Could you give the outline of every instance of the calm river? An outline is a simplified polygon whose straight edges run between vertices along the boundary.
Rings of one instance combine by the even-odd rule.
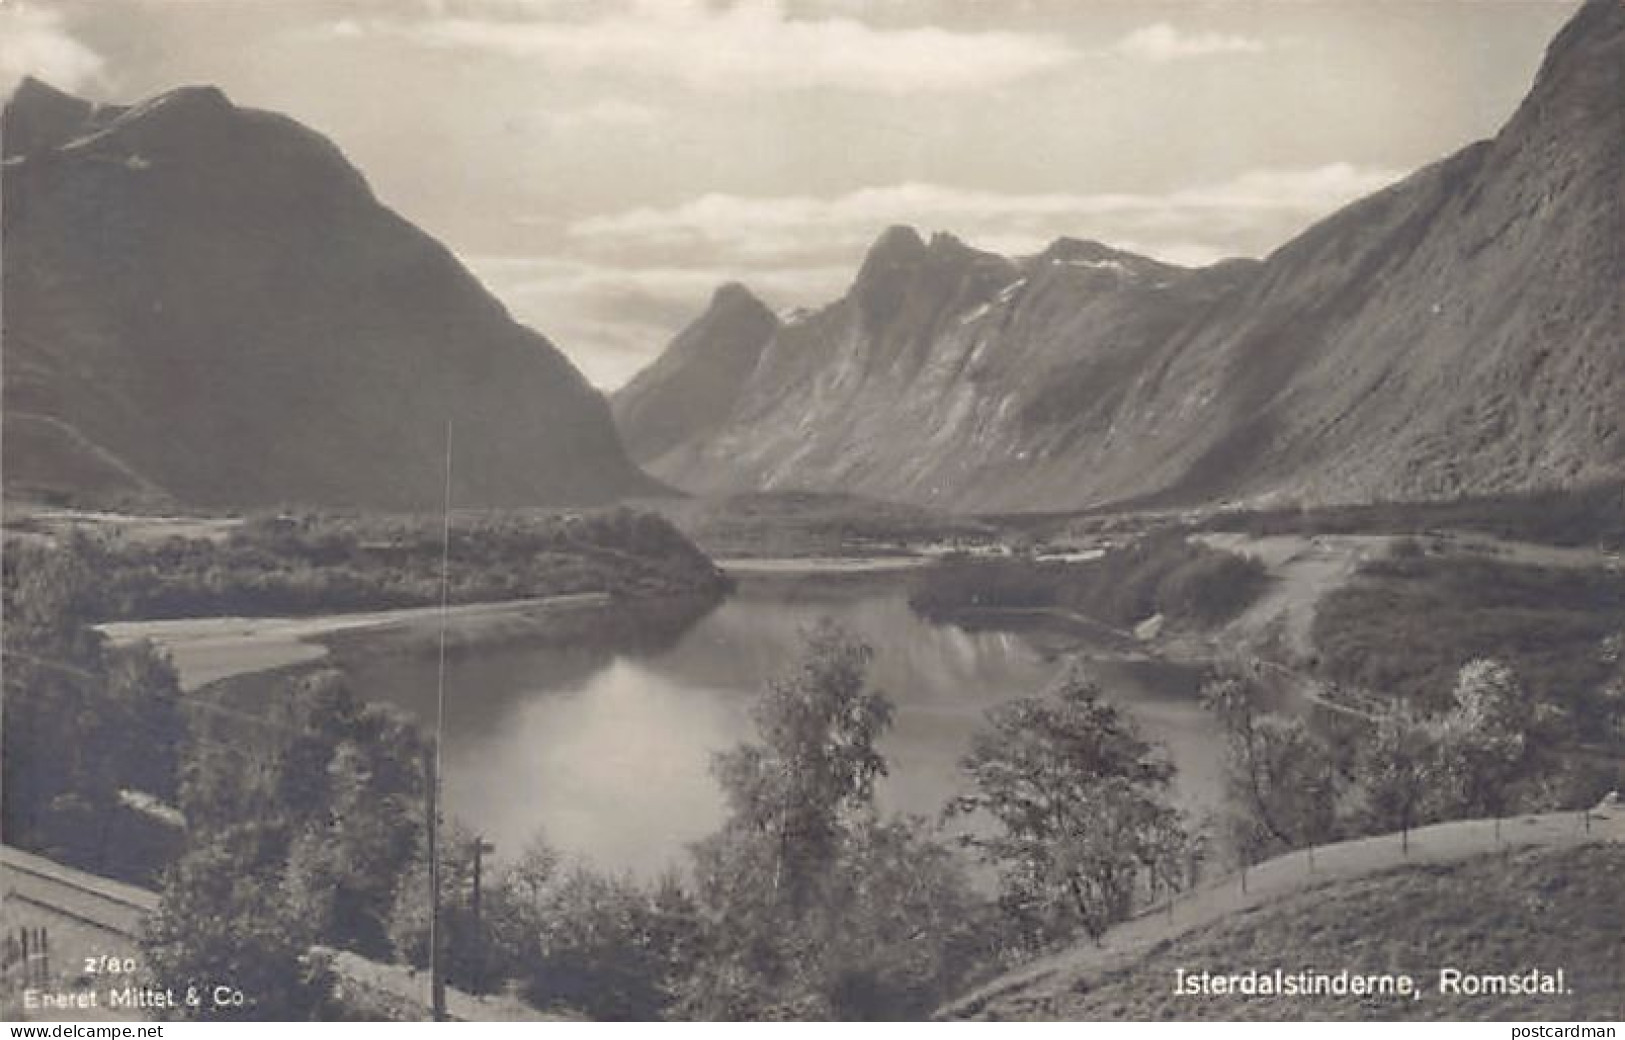
[[[513,647],[482,651],[448,663],[444,780],[448,813],[497,844],[499,860],[516,855],[535,836],[604,868],[649,876],[682,861],[684,847],[717,827],[724,809],[708,767],[713,754],[751,736],[749,705],[767,680],[796,660],[800,630],[826,615],[876,647],[872,679],[895,703],[895,725],[882,744],[891,769],[879,793],[885,808],[935,816],[959,784],[956,767],[987,707],[1042,689],[1060,668],[1019,635],[931,625],[909,611],[900,579],[871,578],[850,582],[824,580],[744,582],[740,591],[663,650],[631,655],[586,647],[570,650]],[[1096,669],[1107,691],[1135,713],[1147,735],[1166,743],[1179,770],[1181,800],[1198,807],[1215,804],[1219,764],[1209,722],[1194,701],[1192,675],[1169,667],[1102,663]],[[356,689],[370,699],[390,701],[426,717],[434,700],[434,660],[399,657],[370,660],[355,671]]]

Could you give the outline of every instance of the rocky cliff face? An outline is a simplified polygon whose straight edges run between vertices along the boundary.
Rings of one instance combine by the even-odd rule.
[[[827,308],[778,330],[733,401],[728,423],[650,452],[656,474],[694,489],[792,488],[844,490],[974,510],[1063,509],[1110,503],[1184,505],[1234,499],[1324,502],[1498,491],[1583,481],[1625,472],[1625,357],[1621,303],[1625,271],[1625,8],[1611,0],[1592,0],[1554,41],[1532,91],[1502,132],[1333,215],[1267,257],[1187,271],[1093,243],[1060,240],[1039,256],[1013,260],[978,252],[944,235],[925,243],[909,229],[892,229],[877,242],[848,294]]]
[[[26,80],[4,110],[4,461],[6,490],[98,501],[134,494],[195,506],[240,508],[288,504],[434,509],[440,501],[446,421],[455,423],[454,499],[467,506],[587,504],[658,489],[624,454],[606,403],[549,342],[515,322],[447,250],[376,200],[363,179],[330,142],[286,117],[237,107],[213,87],[183,88],[128,108],[96,108]]]

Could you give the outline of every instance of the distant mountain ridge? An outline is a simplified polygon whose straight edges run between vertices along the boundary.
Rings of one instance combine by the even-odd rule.
[[[926,241],[906,227],[885,231],[841,300],[777,330],[729,405],[727,422],[643,452],[655,474],[691,491],[839,490],[971,511],[1066,509],[1113,504],[1185,506],[1233,500],[1320,503],[1496,492],[1583,482],[1625,473],[1625,326],[1621,312],[1625,267],[1625,4],[1590,0],[1553,41],[1532,90],[1501,132],[1331,215],[1260,261],[1231,261],[1192,271],[1090,243],[1063,239],[1035,257],[1012,259],[977,251],[944,234]]]
[[[514,322],[447,249],[386,207],[331,142],[285,116],[235,106],[215,87],[183,87],[130,107],[93,105],[26,79],[5,106],[0,132],[4,147],[4,468],[7,493],[103,502],[132,498],[214,508],[251,508],[288,504],[413,510],[439,507],[447,420],[455,427],[454,501],[467,507],[590,504],[664,490],[628,461],[605,401],[550,342]]]

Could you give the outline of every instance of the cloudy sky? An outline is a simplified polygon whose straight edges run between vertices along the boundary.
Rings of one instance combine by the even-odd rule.
[[[717,283],[741,279],[777,308],[823,303],[841,293],[871,239],[893,222],[952,231],[975,246],[1010,253],[1034,252],[1058,235],[1092,238],[1183,264],[1267,252],[1336,207],[1497,129],[1527,88],[1547,42],[1578,4],[1562,0],[595,0],[0,0],[0,74],[8,85],[26,71],[96,100],[131,101],[183,83],[215,82],[240,104],[281,110],[334,138],[385,201],[453,247],[521,319],[550,336],[603,388],[622,383],[702,307]]]

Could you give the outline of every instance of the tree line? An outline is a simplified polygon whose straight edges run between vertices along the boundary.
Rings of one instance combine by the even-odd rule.
[[[443,532],[439,517],[289,513],[251,517],[221,539],[174,537],[158,541],[123,540],[74,532],[58,550],[84,560],[99,576],[79,606],[85,620],[142,619],[189,616],[311,614],[437,605],[441,595]],[[685,536],[658,514],[618,507],[577,513],[475,514],[454,517],[449,534],[448,596],[455,603],[507,600],[579,593],[603,593],[623,599],[679,595],[718,597],[728,581]],[[7,550],[20,556],[18,571],[32,568],[35,549],[17,544]]]
[[[1386,700],[1370,718],[1348,713],[1270,710],[1269,705],[1300,700],[1256,663],[1232,662],[1217,668],[1201,688],[1204,702],[1219,721],[1226,741],[1231,814],[1228,837],[1243,864],[1293,850],[1364,835],[1398,832],[1407,843],[1409,831],[1427,823],[1590,806],[1625,782],[1625,756],[1591,754],[1571,742],[1572,726],[1564,710],[1532,696],[1511,667],[1493,658],[1478,658],[1461,665],[1446,698]],[[1611,672],[1594,693],[1599,744],[1617,749],[1625,744],[1625,665],[1621,665],[1620,636],[1613,636],[1594,648]]]

